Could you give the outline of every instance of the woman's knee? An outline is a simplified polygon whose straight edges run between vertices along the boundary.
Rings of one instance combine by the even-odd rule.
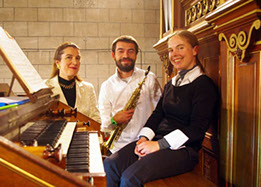
[[[113,167],[114,165],[114,160],[112,158],[108,157],[102,162],[104,163],[104,167],[105,171],[106,171]]]
[[[142,183],[138,176],[137,176],[134,174],[131,175],[127,172],[123,172],[121,178],[120,182],[120,186],[128,187],[128,186],[132,187],[130,186],[142,186]]]

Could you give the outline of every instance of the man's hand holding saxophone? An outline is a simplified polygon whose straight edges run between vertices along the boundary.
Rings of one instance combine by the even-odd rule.
[[[134,110],[136,109],[132,109],[124,111],[122,110],[120,111],[113,116],[113,120],[118,124],[127,124],[131,119],[134,113]]]

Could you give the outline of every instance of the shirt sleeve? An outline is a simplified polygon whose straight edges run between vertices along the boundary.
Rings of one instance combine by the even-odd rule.
[[[181,130],[177,129],[166,135],[164,137],[170,146],[170,148],[174,150],[178,149],[189,139]]]
[[[162,92],[162,90],[159,82],[155,74],[151,73],[149,74],[150,76],[149,86],[150,90],[150,96],[153,107],[154,110],[161,96]]]
[[[107,88],[105,83],[104,82],[101,86],[99,97],[98,104],[99,109],[101,118],[101,131],[106,132],[111,130],[112,129],[111,122],[111,116],[112,106],[108,98],[109,98],[107,94],[108,92]]]

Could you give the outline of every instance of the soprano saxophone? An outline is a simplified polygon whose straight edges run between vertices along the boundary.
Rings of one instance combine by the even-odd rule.
[[[150,70],[150,66],[148,66],[146,73],[145,71],[145,76],[143,80],[139,83],[137,88],[134,91],[131,96],[129,100],[123,109],[123,111],[130,110],[135,108],[140,96],[142,86],[145,81]],[[118,140],[122,132],[125,128],[128,125],[126,124],[118,124],[114,130],[112,131],[110,136],[106,142],[102,145],[108,150],[113,148],[113,143]]]

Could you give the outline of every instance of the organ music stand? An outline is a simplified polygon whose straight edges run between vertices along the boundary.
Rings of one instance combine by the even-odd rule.
[[[6,31],[1,27],[0,28],[0,54],[13,74],[13,77],[11,82],[10,89],[12,88],[13,83],[14,79],[17,79],[19,83],[29,98],[32,103],[34,103],[39,97],[43,97],[45,95],[51,95],[52,93],[51,89],[46,85],[36,70],[30,62],[19,46],[16,42],[14,38],[10,36],[8,32]]]

